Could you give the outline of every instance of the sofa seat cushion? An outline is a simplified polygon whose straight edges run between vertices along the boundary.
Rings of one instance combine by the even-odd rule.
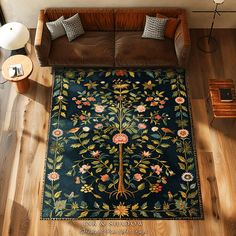
[[[115,32],[115,65],[119,67],[124,67],[131,66],[135,67],[144,66],[178,66],[178,61],[175,52],[175,48],[173,40],[167,39],[163,40],[149,39],[142,38],[142,31],[124,32]]]
[[[87,32],[83,35],[71,42],[69,42],[66,36],[57,39],[52,42],[49,58],[49,65],[67,66],[68,65],[73,66],[73,65],[85,67],[96,66],[114,66],[114,60],[113,56],[114,52],[114,32],[99,32],[93,31],[95,32]]]

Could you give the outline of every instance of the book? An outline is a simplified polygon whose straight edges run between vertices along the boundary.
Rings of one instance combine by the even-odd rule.
[[[11,78],[20,76],[24,75],[23,68],[21,64],[13,64],[15,65],[10,65],[9,70],[9,75]]]
[[[220,98],[221,102],[232,102],[233,100],[232,90],[229,88],[220,88],[219,90],[220,94]]]

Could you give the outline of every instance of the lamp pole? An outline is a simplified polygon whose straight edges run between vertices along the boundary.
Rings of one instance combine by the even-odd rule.
[[[224,0],[213,0],[214,4],[215,2],[215,6],[214,10],[201,10],[193,11],[191,12],[200,13],[213,13],[213,16],[210,30],[209,34],[206,35],[199,38],[197,44],[198,49],[203,52],[208,53],[212,53],[216,51],[218,47],[218,43],[216,39],[212,36],[216,15],[220,16],[220,13],[223,12],[231,13],[232,12],[236,12],[236,11],[229,11],[231,10],[225,11],[220,11],[218,10],[218,6],[224,3]]]
[[[208,44],[209,44],[212,37],[212,34],[215,20],[216,16],[217,13],[220,17],[220,13],[218,11],[218,7],[219,3],[216,3],[213,16],[212,22],[209,35],[208,40]]]

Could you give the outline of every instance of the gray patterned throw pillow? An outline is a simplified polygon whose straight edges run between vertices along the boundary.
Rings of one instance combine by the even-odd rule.
[[[78,13],[73,16],[67,19],[62,21],[62,23],[65,29],[68,39],[70,42],[79,36],[83,34],[84,34],[84,30],[82,24],[80,20],[79,14]]]
[[[54,21],[50,22],[46,22],[46,25],[50,33],[52,41],[53,40],[54,40],[66,34],[64,27],[63,28],[62,21],[64,20],[64,16],[61,16],[60,18]]]
[[[160,18],[154,17],[146,16],[146,21],[144,31],[142,37],[145,38],[150,38],[164,40],[164,37],[165,27],[168,19],[164,18]]]

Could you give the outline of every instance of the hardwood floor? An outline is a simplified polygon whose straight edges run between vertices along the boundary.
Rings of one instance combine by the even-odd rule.
[[[84,231],[89,230],[110,230],[115,231],[120,230],[127,231],[122,235],[138,235],[171,236],[236,236],[236,119],[215,120],[213,126],[209,126],[209,114],[206,103],[208,79],[233,79],[236,86],[236,30],[221,30],[213,32],[219,43],[219,49],[213,54],[202,53],[196,48],[197,39],[207,32],[203,30],[191,30],[192,50],[187,76],[189,82],[192,105],[195,136],[196,142],[205,220],[199,221],[137,221],[142,226],[110,226],[108,221],[103,225],[104,221],[40,221],[41,196],[44,164],[45,156],[49,113],[52,79],[50,68],[40,68],[37,63],[32,45],[33,41],[28,46],[32,60],[35,66],[31,78],[31,87],[26,94],[18,95],[10,82],[0,86],[0,234],[4,236],[11,235],[28,236],[63,236],[92,235],[121,235],[122,232],[115,234],[110,233],[90,234]],[[0,64],[9,55],[6,51],[0,50]],[[31,31],[31,38],[34,38],[34,31]],[[92,226],[93,222],[97,226]]]

